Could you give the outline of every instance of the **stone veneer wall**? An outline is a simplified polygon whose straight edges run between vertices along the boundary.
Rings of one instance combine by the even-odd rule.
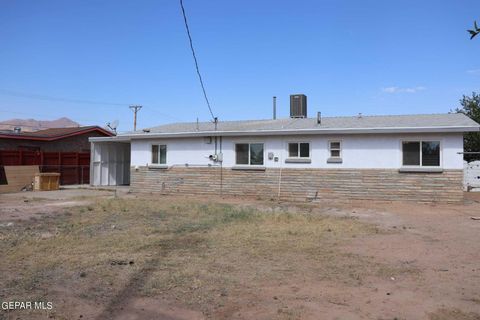
[[[454,202],[463,200],[462,182],[463,178],[463,170],[446,170],[442,173],[401,173],[393,169],[282,169],[280,174],[280,169],[267,169],[263,171],[234,170],[230,168],[208,167],[177,167],[166,169],[158,169],[141,167],[137,169],[131,168],[131,187],[134,192],[159,192],[165,194],[220,194],[221,190],[224,195],[260,197],[266,199],[278,199],[280,185],[280,200],[299,201],[322,199],[334,200],[338,199],[347,200],[351,199],[360,200],[401,200],[429,202],[437,201],[446,202]]]

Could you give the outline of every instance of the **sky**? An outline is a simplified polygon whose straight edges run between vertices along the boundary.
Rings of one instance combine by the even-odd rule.
[[[314,117],[319,110],[325,116],[432,113],[445,113],[459,106],[458,99],[480,89],[480,37],[471,41],[466,30],[472,28],[474,19],[480,23],[480,0],[449,1],[411,0],[329,0],[263,1],[183,0],[200,68],[214,113],[220,120],[267,119],[272,118],[272,96],[277,96],[277,115],[288,118],[290,94],[303,93],[307,95],[309,116]],[[127,106],[135,104],[144,106],[137,115],[140,128],[181,121],[210,121],[210,116],[197,77],[179,3],[175,0],[129,1],[107,0],[29,0],[0,0],[0,120],[27,118],[50,120],[66,116],[84,125],[102,125],[119,119],[119,131],[132,130],[134,113]]]

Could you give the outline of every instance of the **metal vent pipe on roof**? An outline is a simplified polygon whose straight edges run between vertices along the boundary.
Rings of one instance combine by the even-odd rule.
[[[276,120],[276,96],[273,96],[273,120]]]
[[[14,127],[14,131],[13,129],[14,133],[21,133],[21,127]]]
[[[317,112],[317,124],[321,124],[321,112]]]

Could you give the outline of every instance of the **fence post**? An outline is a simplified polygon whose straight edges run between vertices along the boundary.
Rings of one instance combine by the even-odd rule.
[[[75,170],[76,180],[75,182],[76,184],[81,183],[82,178],[79,179],[79,161],[79,154],[77,151],[75,154],[75,165],[76,163]]]
[[[62,160],[61,162],[62,157],[61,152],[58,152],[58,171],[60,174],[60,184],[62,184],[62,181],[63,177],[61,164]]]

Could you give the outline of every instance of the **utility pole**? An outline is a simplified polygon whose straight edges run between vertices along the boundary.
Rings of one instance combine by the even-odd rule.
[[[134,131],[136,131],[137,117],[137,112],[143,107],[139,105],[132,105],[128,107],[134,112]]]

